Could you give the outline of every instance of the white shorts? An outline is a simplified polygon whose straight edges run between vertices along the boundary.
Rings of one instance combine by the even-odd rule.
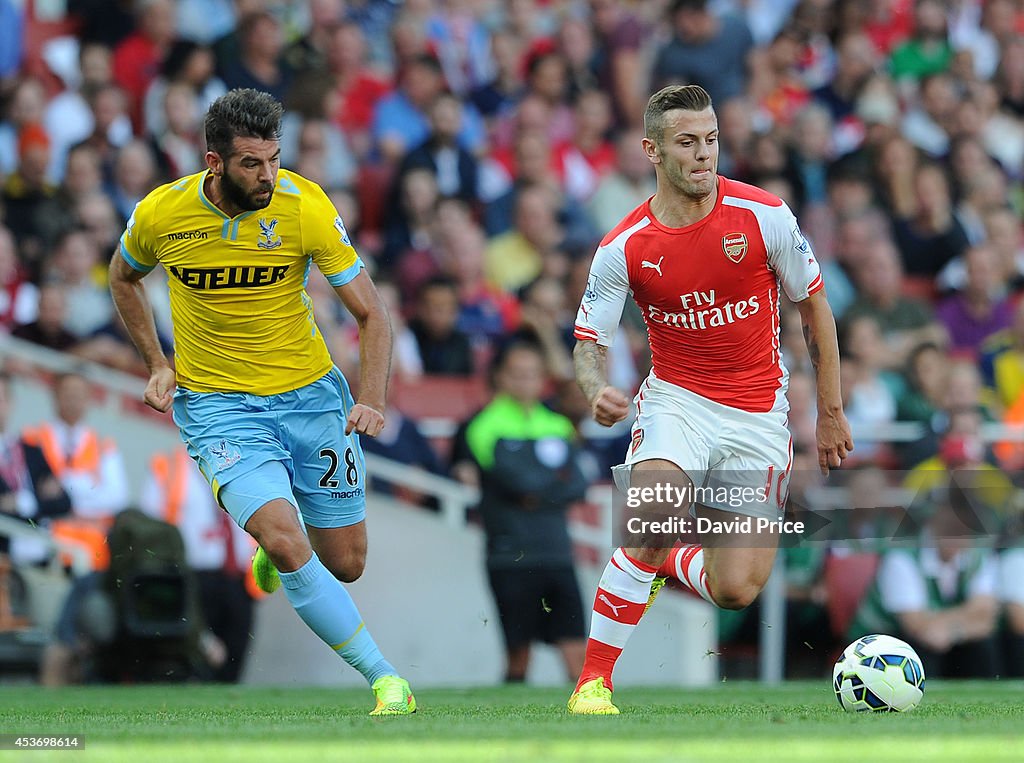
[[[624,465],[614,468],[615,481],[620,490],[627,490],[632,466],[644,460],[661,459],[672,462],[685,472],[698,490],[695,503],[720,510],[776,520],[782,516],[788,491],[788,481],[792,460],[792,438],[787,425],[787,408],[783,405],[766,413],[754,413],[717,403],[681,387],[658,379],[652,374],[644,381],[634,401],[638,411]]]

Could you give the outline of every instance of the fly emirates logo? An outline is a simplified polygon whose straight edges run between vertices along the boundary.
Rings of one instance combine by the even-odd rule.
[[[653,323],[691,330],[704,330],[731,324],[755,315],[760,309],[758,297],[753,295],[746,299],[716,304],[716,290],[698,291],[680,295],[683,310],[679,312],[670,312],[653,305],[648,305],[648,320]]]

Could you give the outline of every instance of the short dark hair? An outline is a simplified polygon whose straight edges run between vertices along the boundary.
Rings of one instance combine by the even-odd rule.
[[[210,106],[205,119],[205,134],[208,150],[215,152],[225,159],[231,155],[234,138],[239,137],[248,137],[266,140],[280,140],[283,107],[275,98],[264,92],[249,88],[232,90],[215,100]]]
[[[712,101],[710,96],[704,88],[695,84],[687,85],[669,85],[654,93],[649,100],[644,115],[644,128],[646,137],[656,142],[660,141],[664,127],[663,122],[663,117],[666,112],[674,110],[682,110],[699,112],[712,107]]]

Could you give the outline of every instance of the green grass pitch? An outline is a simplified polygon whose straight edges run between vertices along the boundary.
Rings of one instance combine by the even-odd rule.
[[[374,719],[365,716],[373,704],[369,690],[198,686],[89,687],[54,690],[25,687],[0,687],[0,733],[83,734],[86,749],[77,751],[0,752],[0,760],[118,763],[304,761],[535,761],[541,763],[566,761],[665,762],[808,761],[874,763],[878,761],[1024,761],[1024,682],[929,682],[922,706],[908,714],[850,715],[840,710],[827,679],[771,687],[731,682],[700,690],[619,688],[615,699],[624,713],[617,717],[570,717],[565,710],[566,690],[523,687],[417,691],[421,710],[414,717]]]

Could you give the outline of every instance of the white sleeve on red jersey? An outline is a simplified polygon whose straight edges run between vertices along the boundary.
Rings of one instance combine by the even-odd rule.
[[[624,250],[614,242],[598,248],[593,261],[584,294],[578,311],[574,329],[576,339],[593,341],[602,346],[611,346],[617,332],[625,300],[630,291]]]
[[[793,213],[784,202],[780,207],[771,209],[770,214],[764,214],[761,219],[762,231],[767,250],[768,261],[771,268],[777,275],[788,297],[794,302],[803,301],[824,287],[819,264]]]

